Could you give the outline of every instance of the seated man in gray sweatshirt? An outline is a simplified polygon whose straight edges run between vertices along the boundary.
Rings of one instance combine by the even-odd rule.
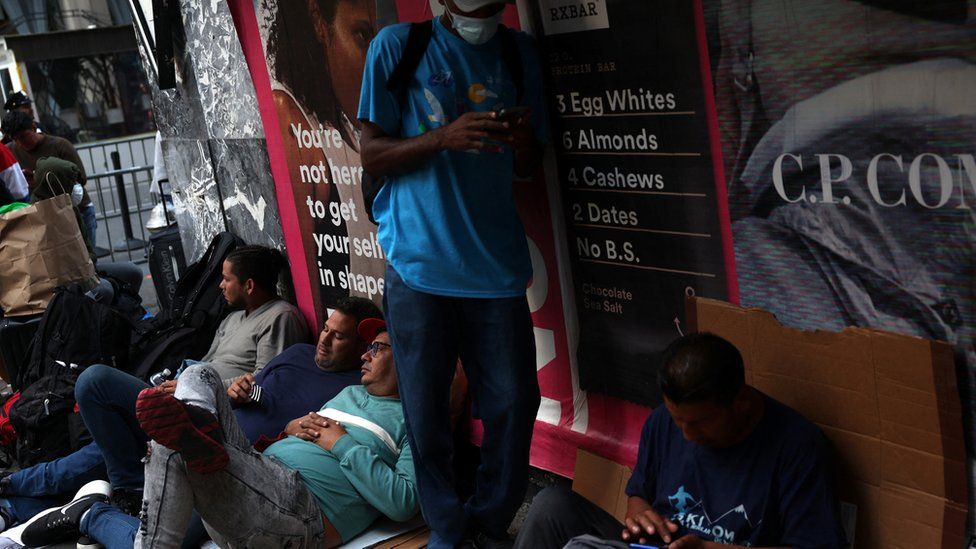
[[[210,349],[200,361],[212,367],[222,379],[227,380],[248,373],[257,373],[273,358],[295,343],[307,343],[308,335],[306,323],[297,308],[279,297],[277,293],[278,276],[286,261],[276,249],[253,245],[238,248],[229,254],[223,265],[220,287],[229,306],[234,309],[219,326]]]

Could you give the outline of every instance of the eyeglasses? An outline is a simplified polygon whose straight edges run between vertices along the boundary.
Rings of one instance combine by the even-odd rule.
[[[366,349],[369,353],[371,357],[375,358],[379,352],[383,348],[389,348],[393,347],[389,344],[377,341],[375,341],[368,345]]]

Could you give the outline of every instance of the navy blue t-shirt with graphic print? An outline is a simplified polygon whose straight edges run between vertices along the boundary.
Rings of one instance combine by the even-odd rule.
[[[626,489],[627,495],[643,497],[660,514],[683,526],[686,531],[708,541],[754,547],[787,546],[799,549],[844,547],[845,539],[839,520],[838,504],[827,472],[826,441],[817,427],[790,408],[764,395],[765,411],[754,431],[742,442],[731,448],[711,449],[686,440],[665,406],[659,406],[648,419],[642,431],[637,465]]]

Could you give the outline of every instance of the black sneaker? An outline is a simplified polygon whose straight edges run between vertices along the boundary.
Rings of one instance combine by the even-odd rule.
[[[55,543],[73,540],[77,540],[80,534],[79,528],[82,515],[98,502],[108,502],[111,489],[108,483],[104,481],[91,481],[80,489],[73,500],[64,506],[41,513],[31,519],[26,523],[21,535],[22,543],[28,547],[39,547]]]
[[[76,545],[76,549],[95,549],[104,548],[101,544],[91,538],[87,536],[83,536],[78,539]]]
[[[111,495],[110,501],[112,505],[116,506],[125,513],[134,517],[138,517],[141,510],[143,498],[143,489],[139,488],[114,488]]]
[[[468,530],[468,534],[465,538],[459,545],[459,549],[511,549],[515,542],[507,537],[501,538],[495,538],[478,529]]]

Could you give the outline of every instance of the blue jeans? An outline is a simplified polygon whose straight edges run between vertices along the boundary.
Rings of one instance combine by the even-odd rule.
[[[440,296],[411,290],[392,267],[387,266],[384,304],[395,358],[399,387],[415,466],[423,516],[431,528],[430,549],[454,548],[472,525],[495,537],[503,536],[522,501],[528,481],[529,449],[540,396],[536,374],[534,332],[526,298],[463,298]],[[474,496],[462,503],[453,486],[453,445],[449,409],[450,388],[458,356],[468,378],[473,402],[473,415],[483,421],[484,434]]]
[[[94,504],[84,517],[80,525],[80,532],[96,540],[108,549],[132,549],[135,537],[140,525],[140,520],[124,513],[117,507],[100,502]]]
[[[115,488],[142,488],[144,475],[142,459],[146,453],[146,445],[148,438],[141,429],[135,416],[135,402],[140,391],[149,387],[147,383],[135,377],[106,365],[92,365],[83,371],[76,382],[75,395],[82,417],[102,455],[109,482]]]
[[[67,456],[25,468],[10,475],[8,493],[15,496],[29,496],[33,497],[71,495],[85,484],[93,480],[106,479],[106,474],[101,452],[94,442]]]
[[[140,520],[124,513],[118,507],[103,503],[96,503],[84,517],[80,525],[80,532],[104,545],[106,549],[133,549],[134,541],[140,527]],[[182,544],[182,549],[198,549],[209,537],[198,514],[194,511]]]
[[[51,496],[39,497],[31,497],[11,496],[6,498],[0,499],[0,507],[6,510],[12,522],[10,524],[20,523],[47,509],[65,504],[70,498],[70,496],[56,497]]]
[[[8,510],[15,521],[23,521],[48,508],[67,502],[79,488],[90,481],[107,478],[100,450],[93,442],[77,451],[65,457],[32,466],[11,474],[9,480],[8,497],[0,501],[0,505]]]
[[[93,247],[96,245],[96,237],[97,221],[94,203],[90,203],[89,205],[81,209],[80,212],[84,227],[90,242]]]

